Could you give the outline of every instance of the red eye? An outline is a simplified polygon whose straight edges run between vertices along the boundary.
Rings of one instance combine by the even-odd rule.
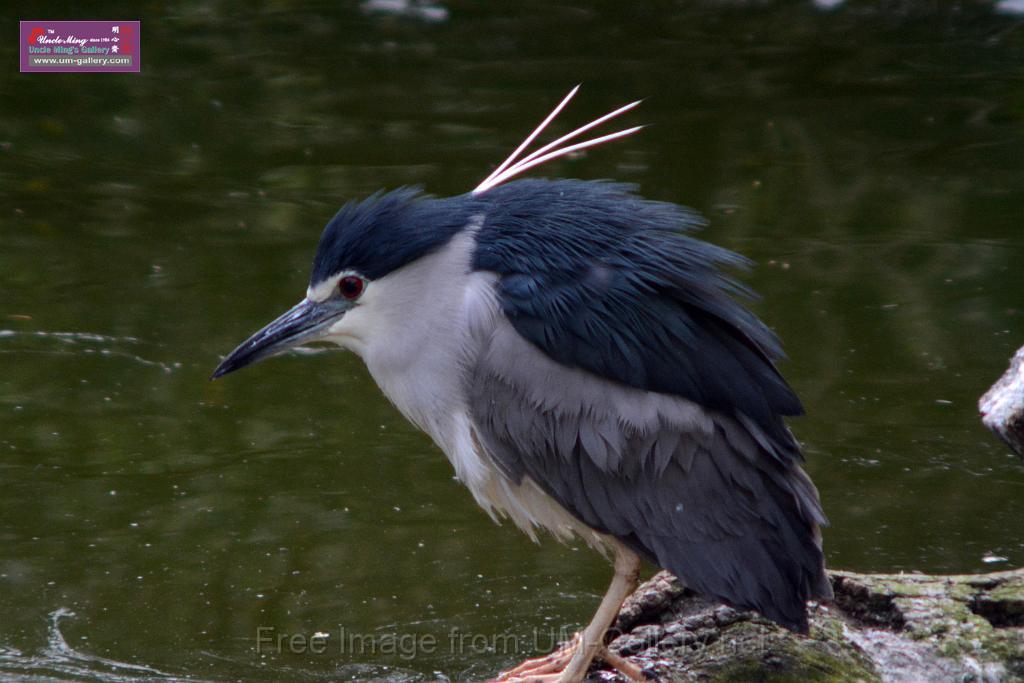
[[[345,299],[354,300],[360,296],[364,288],[364,282],[359,276],[346,276],[340,279],[338,287],[341,294]]]

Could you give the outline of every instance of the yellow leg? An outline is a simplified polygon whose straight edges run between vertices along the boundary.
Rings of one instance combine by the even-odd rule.
[[[590,623],[582,633],[581,641],[568,665],[558,680],[559,683],[579,683],[583,680],[592,661],[604,648],[604,637],[619,611],[624,601],[637,588],[642,560],[634,553],[624,548],[617,548],[615,560],[615,574],[609,588]]]
[[[641,560],[635,553],[619,545],[616,549],[614,577],[593,618],[586,628],[567,644],[545,657],[529,660],[499,676],[490,683],[581,683],[595,657],[600,656],[609,664],[634,681],[645,681],[640,669],[623,658],[606,651],[603,646],[606,633],[619,611],[623,602],[635,589],[638,583]]]

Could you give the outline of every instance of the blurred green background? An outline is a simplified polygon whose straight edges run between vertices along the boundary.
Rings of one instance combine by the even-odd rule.
[[[345,200],[409,183],[446,196],[473,188],[576,82],[585,86],[554,129],[564,131],[632,99],[648,98],[623,124],[651,124],[640,135],[535,173],[637,182],[646,196],[691,205],[711,219],[705,237],[759,262],[748,281],[764,296],[755,309],[782,337],[791,358],[782,368],[805,401],[809,416],[792,422],[833,524],[824,535],[831,566],[866,571],[975,572],[1024,565],[1024,467],[978,422],[976,402],[1024,340],[1024,16],[1021,2],[656,2],[371,2],[113,2],[0,8],[0,281],[0,678],[140,681],[164,676],[216,680],[461,680],[478,678],[548,645],[546,629],[572,629],[589,618],[611,572],[592,552],[547,541],[537,548],[510,525],[494,526],[456,481],[444,456],[386,403],[355,356],[327,350],[293,354],[211,385],[206,379],[223,353],[302,296],[319,230]],[[141,19],[142,74],[19,74],[15,38],[18,19]],[[339,628],[355,634],[434,636],[434,653],[340,652]],[[255,652],[257,628],[333,636],[324,655]],[[452,634],[516,634],[529,646],[519,653],[481,646],[449,647]]]

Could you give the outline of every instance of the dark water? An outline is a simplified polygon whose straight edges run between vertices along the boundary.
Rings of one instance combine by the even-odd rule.
[[[833,524],[825,536],[830,565],[857,570],[979,571],[1024,565],[1024,467],[979,425],[975,403],[1024,340],[1024,25],[1014,3],[791,2],[578,5],[517,2],[411,6],[322,3],[301,10],[276,2],[234,6],[214,2],[125,3],[85,17],[72,5],[46,8],[50,18],[142,19],[144,66],[140,75],[17,75],[12,30],[0,48],[0,677],[71,679],[451,680],[481,677],[587,620],[611,572],[586,549],[532,544],[510,526],[493,526],[455,481],[446,459],[383,399],[356,358],[339,352],[296,353],[212,385],[205,380],[223,353],[301,296],[318,231],[343,201],[386,187],[417,183],[440,195],[473,188],[575,82],[585,83],[559,130],[642,96],[649,99],[627,121],[652,125],[635,138],[547,168],[546,174],[633,181],[650,197],[690,204],[711,218],[706,236],[758,261],[750,281],[765,297],[756,310],[780,332],[792,359],[784,367],[810,413],[794,423]],[[325,653],[275,652],[277,634],[311,635],[330,633]],[[256,653],[259,628],[272,642]]]

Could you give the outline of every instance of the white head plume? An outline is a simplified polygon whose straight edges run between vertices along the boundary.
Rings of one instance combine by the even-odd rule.
[[[473,194],[480,194],[536,166],[565,155],[635,133],[644,126],[637,126],[567,146],[558,147],[595,127],[636,107],[641,101],[635,101],[621,107],[571,132],[519,159],[520,155],[570,101],[579,89],[577,84],[568,94],[541,123],[519,146],[514,152],[472,191]]]

